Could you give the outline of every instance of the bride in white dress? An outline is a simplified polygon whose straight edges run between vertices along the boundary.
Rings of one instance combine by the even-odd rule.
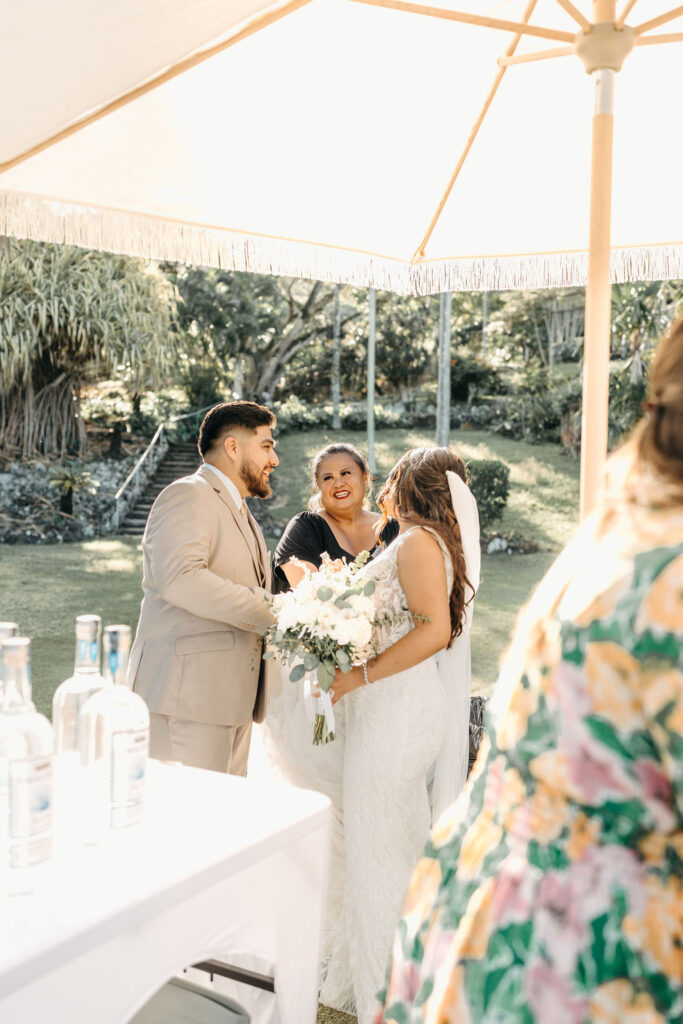
[[[431,821],[427,779],[433,771],[434,817],[458,795],[467,773],[470,679],[469,656],[469,610],[480,577],[477,505],[465,482],[466,471],[461,459],[445,447],[411,450],[395,465],[377,501],[383,512],[399,520],[400,536],[360,572],[376,581],[375,600],[382,619],[373,636],[374,658],[344,674],[338,672],[330,694],[338,710],[343,710],[344,736],[333,743],[334,758],[322,758],[327,774],[331,764],[338,766],[339,780],[325,779],[320,787],[334,798],[336,817],[344,826],[334,832],[331,887],[324,940],[321,1003],[356,1014],[359,1024],[371,1024],[409,877],[427,839]],[[269,712],[271,733],[283,732],[281,717],[301,713],[284,681],[280,699]],[[312,767],[307,746],[306,769]],[[310,746],[310,724],[305,732]]]
[[[466,612],[479,580],[478,521],[474,499],[465,484],[465,468],[460,458],[444,447],[409,451],[394,468],[377,500],[381,509],[399,519],[400,537],[361,572],[376,581],[375,605],[391,619],[375,636],[376,658],[346,674],[338,673],[333,686],[333,703],[345,703],[345,739],[343,793],[346,882],[342,913],[349,950],[350,970],[359,1024],[370,1024],[376,1005],[376,994],[383,984],[393,937],[407,883],[426,840],[431,822],[426,778],[435,762],[434,809],[437,814],[455,798],[465,781],[467,766],[470,683],[469,660],[469,617]],[[334,1000],[338,965],[332,950],[322,997]]]

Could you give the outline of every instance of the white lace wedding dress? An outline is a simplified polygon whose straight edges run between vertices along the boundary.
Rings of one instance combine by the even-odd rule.
[[[377,991],[383,987],[392,941],[408,882],[431,827],[426,777],[439,751],[445,726],[445,694],[434,656],[414,667],[353,691],[335,706],[338,729],[338,740],[321,748],[311,746],[312,726],[304,714],[298,688],[284,679],[278,694],[271,695],[263,742],[271,767],[295,784],[321,790],[331,797],[334,807],[333,848],[323,957],[321,1003],[358,1015],[359,1024],[371,1024]],[[406,532],[363,568],[362,575],[376,580],[375,604],[391,621],[378,629],[375,640],[381,652],[412,630],[406,600],[398,578],[397,558]],[[450,594],[453,570],[447,549],[436,533],[432,532],[443,549]]]

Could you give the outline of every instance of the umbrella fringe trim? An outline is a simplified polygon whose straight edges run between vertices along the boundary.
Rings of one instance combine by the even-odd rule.
[[[0,190],[0,235],[99,249],[150,259],[276,275],[326,280],[406,294],[433,294],[445,291],[517,290],[582,286],[586,284],[588,259],[587,252],[531,254],[426,261],[414,264],[351,250],[166,221],[141,214],[70,204],[16,192]],[[683,243],[612,249],[611,270],[613,282],[683,278]]]

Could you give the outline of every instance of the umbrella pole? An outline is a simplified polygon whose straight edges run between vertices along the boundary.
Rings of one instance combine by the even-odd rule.
[[[610,256],[614,86],[616,71],[601,68],[593,72],[595,87],[595,109],[593,118],[588,277],[586,293],[586,317],[584,347],[582,427],[581,440],[581,487],[580,512],[582,520],[593,510],[598,497],[607,450],[608,429],[609,373],[611,301]]]

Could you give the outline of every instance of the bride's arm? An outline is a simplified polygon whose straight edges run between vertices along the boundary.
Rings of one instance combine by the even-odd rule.
[[[414,530],[402,540],[397,557],[399,580],[407,599],[408,608],[417,617],[414,629],[366,665],[370,683],[415,666],[446,646],[451,636],[450,612],[446,573],[442,551],[436,539],[425,530]],[[354,667],[349,673],[337,672],[334,683],[334,703],[347,693],[364,684],[363,667]]]

